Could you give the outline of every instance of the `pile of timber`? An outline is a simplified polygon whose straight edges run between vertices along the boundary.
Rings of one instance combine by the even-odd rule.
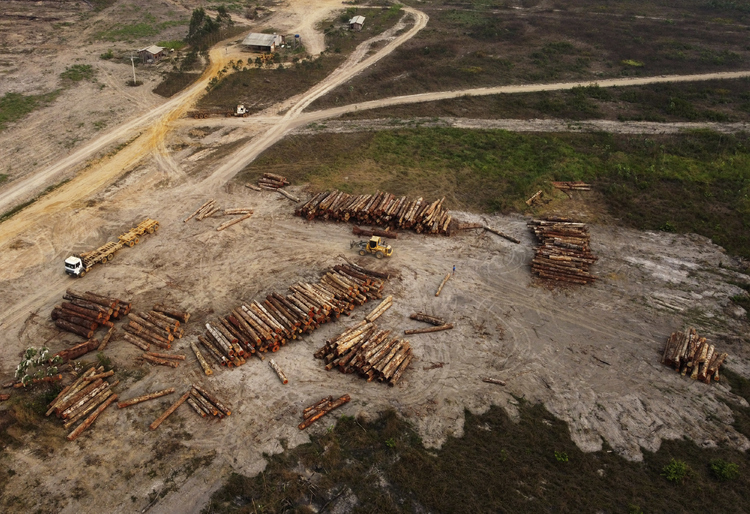
[[[113,321],[127,315],[131,308],[131,303],[120,299],[88,291],[84,293],[76,292],[68,289],[62,299],[68,300],[55,307],[51,314],[56,326],[64,330],[81,336],[87,339],[92,339],[95,331],[101,326],[113,328]]]
[[[379,192],[373,195],[352,195],[335,190],[319,193],[296,210],[295,214],[311,220],[316,218],[339,221],[353,221],[397,229],[412,229],[418,233],[441,234],[447,235],[452,216],[443,208],[444,198],[431,203],[419,198],[397,197],[391,193]]]
[[[715,346],[707,341],[705,337],[699,337],[695,329],[691,328],[684,332],[673,332],[665,344],[661,363],[672,367],[683,376],[689,375],[692,379],[710,383],[712,376],[715,381],[719,381],[719,369],[729,354],[716,351]]]
[[[368,382],[377,379],[382,382],[387,382],[392,386],[396,385],[412,360],[411,344],[406,340],[390,337],[391,330],[380,330],[373,322],[392,306],[392,297],[389,296],[361,322],[334,338],[326,341],[325,345],[316,352],[314,356],[325,361],[325,370],[337,368],[344,373],[357,373],[366,378]]]
[[[191,219],[195,217],[199,221],[211,216],[221,211],[221,208],[216,205],[216,201],[214,199],[210,199],[202,205],[195,211],[185,219],[182,221],[185,223]]]
[[[579,181],[554,181],[550,183],[556,188],[565,191],[570,190],[587,191],[591,191],[591,185],[587,183]]]
[[[290,184],[287,178],[280,175],[275,174],[271,173],[264,173],[262,177],[258,181],[258,186],[263,189],[270,190],[278,190]]]
[[[193,384],[192,388],[186,401],[196,413],[202,417],[214,417],[221,419],[227,416],[231,415],[231,410],[213,394],[200,386]]]
[[[123,337],[126,341],[146,352],[150,352],[151,345],[166,350],[170,349],[174,340],[184,337],[184,326],[180,327],[182,321],[183,326],[190,317],[189,313],[172,307],[156,303],[151,311],[129,312],[128,317],[128,323],[123,327],[126,332]],[[163,364],[152,359],[164,358],[144,354],[142,358],[156,364]]]
[[[103,367],[95,368],[91,367],[68,386],[62,390],[58,396],[49,404],[49,409],[46,413],[47,417],[53,413],[64,422],[65,429],[70,429],[74,424],[81,423],[66,437],[70,441],[75,440],[83,431],[87,429],[108,406],[117,399],[118,395],[113,393],[112,389],[120,382],[116,380],[111,383],[107,380],[115,373],[112,371],[105,372]]]
[[[405,335],[428,333],[448,330],[454,328],[453,324],[447,323],[444,319],[426,314],[421,312],[410,314],[410,319],[424,322],[433,325],[433,327],[416,329],[408,329],[404,331]]]
[[[299,282],[289,287],[290,293],[286,295],[274,292],[261,299],[239,305],[228,314],[206,324],[206,331],[198,340],[206,352],[218,365],[228,367],[240,366],[246,362],[246,358],[254,354],[262,359],[261,353],[269,351],[276,352],[286,343],[314,330],[319,326],[343,314],[348,316],[355,307],[373,299],[380,299],[388,275],[351,264],[335,265],[327,270],[318,283]]]
[[[548,217],[544,219],[532,220],[529,225],[541,243],[535,248],[535,256],[531,263],[532,271],[542,278],[581,284],[586,284],[592,282],[597,278],[589,273],[589,266],[598,259],[590,250],[590,235],[585,224],[575,222],[568,218],[556,217]]]
[[[301,430],[306,428],[329,412],[347,403],[351,400],[350,396],[347,394],[335,400],[330,396],[324,398],[303,410],[303,422],[297,427]]]
[[[398,233],[396,232],[385,230],[381,230],[376,228],[370,229],[362,228],[354,224],[353,229],[353,234],[360,236],[367,237],[377,236],[395,239],[399,238],[398,237]]]

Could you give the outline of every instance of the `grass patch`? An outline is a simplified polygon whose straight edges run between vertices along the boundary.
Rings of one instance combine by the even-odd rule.
[[[66,70],[59,75],[64,80],[71,82],[79,82],[83,80],[91,80],[94,78],[96,71],[91,65],[83,64],[76,64],[66,68]]]
[[[6,124],[14,122],[22,118],[37,108],[42,107],[53,101],[61,92],[57,90],[50,93],[39,95],[25,95],[18,93],[7,93],[0,98],[0,132],[6,128]],[[5,180],[3,178],[0,183]]]
[[[187,26],[188,20],[169,20],[162,22],[148,21],[131,24],[117,24],[107,30],[98,32],[93,36],[97,39],[108,41],[133,41],[152,37],[157,35],[169,28],[177,26]]]
[[[31,199],[16,206],[2,214],[0,214],[0,223],[1,223],[12,217],[44,196],[52,192],[70,181],[70,179],[65,179],[59,183],[48,187],[38,195]]]
[[[182,40],[171,40],[169,41],[160,41],[157,45],[161,47],[177,51],[185,47],[188,44]]]
[[[644,452],[644,462],[630,462],[611,452],[582,453],[572,441],[566,424],[556,419],[542,406],[520,402],[520,422],[512,422],[501,408],[493,407],[484,415],[475,416],[465,411],[464,437],[449,439],[439,451],[427,451],[412,428],[391,411],[372,423],[344,416],[323,435],[312,436],[309,443],[270,457],[265,471],[253,478],[233,474],[224,486],[216,492],[203,512],[264,512],[336,510],[337,502],[353,493],[358,503],[344,510],[351,512],[444,512],[449,513],[506,512],[638,512],[642,506],[648,512],[691,511],[696,501],[718,512],[743,512],[750,495],[750,481],[747,477],[748,458],[740,452],[721,448],[702,450],[690,441],[665,441],[657,453]],[[660,474],[673,459],[682,459],[693,471],[684,481],[674,484]],[[729,482],[715,479],[709,464],[718,459],[737,464],[739,477]],[[313,483],[300,473],[300,468],[317,472]],[[561,461],[555,456],[565,454],[567,461]]]
[[[734,254],[750,258],[750,135],[725,135],[704,131],[675,136],[641,136],[598,134],[536,134],[473,130],[420,128],[355,134],[322,134],[287,138],[265,153],[237,177],[239,181],[251,181],[264,172],[281,169],[294,182],[309,182],[314,189],[336,188],[357,193],[381,189],[397,194],[431,197],[447,196],[447,207],[482,212],[526,212],[525,200],[540,188],[552,194],[551,180],[581,180],[593,183],[602,196],[606,209],[623,224],[641,229],[659,229],[668,225],[677,232],[695,232],[708,237]]]

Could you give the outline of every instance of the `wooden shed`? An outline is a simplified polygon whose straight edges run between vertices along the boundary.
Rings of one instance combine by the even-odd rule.
[[[365,21],[365,17],[363,16],[355,16],[349,20],[349,25],[351,30],[356,31],[361,31],[363,27]]]
[[[166,55],[164,48],[154,45],[145,48],[138,51],[139,55],[144,63],[157,62]]]

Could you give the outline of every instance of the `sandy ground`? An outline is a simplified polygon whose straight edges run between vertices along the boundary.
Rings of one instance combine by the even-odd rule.
[[[302,407],[325,395],[349,393],[354,400],[339,413],[372,417],[391,407],[413,422],[428,446],[462,433],[465,407],[480,413],[495,403],[515,415],[516,396],[540,402],[569,424],[572,436],[581,449],[596,450],[605,442],[626,458],[640,459],[642,448],[657,450],[662,440],[686,436],[707,448],[720,443],[747,450],[750,442],[731,428],[731,411],[722,401],[746,404],[720,384],[707,385],[683,379],[657,362],[667,334],[692,323],[730,354],[729,366],[747,376],[750,372],[747,348],[739,341],[750,336],[743,312],[728,299],[741,291],[729,281],[747,281],[746,276],[730,270],[741,265],[703,237],[640,232],[593,225],[591,246],[600,259],[594,268],[600,279],[594,286],[550,289],[530,278],[532,238],[522,217],[491,217],[485,221],[522,239],[518,246],[489,234],[466,233],[449,239],[406,234],[394,242],[395,256],[387,262],[355,258],[362,263],[394,272],[385,292],[394,295],[394,306],[378,323],[398,331],[415,325],[406,316],[417,309],[444,316],[456,324],[454,331],[411,337],[417,359],[399,387],[391,388],[325,370],[311,355],[329,337],[362,318],[371,305],[284,348],[274,356],[291,380],[283,387],[266,364],[254,359],[242,367],[205,377],[191,356],[179,369],[149,368],[144,377],[136,371],[137,349],[118,339],[105,352],[121,370],[118,392],[124,399],[171,385],[181,390],[198,381],[229,402],[234,415],[218,423],[200,419],[184,406],[155,433],[146,427],[173,399],[166,398],[126,410],[110,409],[75,443],[65,443],[62,429],[37,436],[15,433],[24,444],[21,449],[6,449],[4,464],[15,471],[0,500],[3,511],[122,512],[197,512],[230,471],[251,474],[264,468],[264,455],[307,441],[307,434],[296,429]],[[348,225],[307,222],[292,216],[293,204],[276,193],[259,193],[226,182],[244,165],[290,131],[322,115],[302,112],[314,99],[367,66],[373,57],[356,56],[335,76],[271,114],[240,120],[253,130],[238,130],[234,119],[199,131],[200,125],[178,120],[198,91],[188,90],[182,103],[168,107],[123,136],[143,133],[122,151],[80,173],[80,177],[2,225],[0,328],[7,337],[0,349],[0,373],[9,377],[24,347],[46,343],[55,351],[79,340],[56,330],[48,316],[67,287],[95,290],[130,299],[139,311],[158,301],[180,305],[193,313],[187,335],[175,348],[186,355],[203,322],[239,304],[302,280],[315,280],[325,268],[340,261],[339,254],[354,257],[348,246],[353,238]],[[63,258],[113,238],[148,215],[160,221],[162,229],[136,247],[121,250],[112,263],[96,268],[79,283],[63,274]],[[211,194],[224,207],[250,206],[256,210],[252,218],[221,233],[214,229],[223,219],[181,222]],[[455,265],[458,271],[438,299],[433,294],[442,276]],[[413,23],[384,48],[427,21],[412,14]],[[480,382],[487,374],[507,381],[506,388]],[[324,432],[332,418],[311,429]],[[474,215],[454,213],[469,222],[479,219]],[[165,496],[152,504],[151,492]],[[291,192],[306,195],[299,185]]]
[[[116,186],[92,198],[90,209],[50,216],[48,226],[4,252],[0,265],[11,268],[31,251],[44,254],[39,263],[3,283],[5,292],[0,309],[4,332],[15,336],[0,352],[4,373],[9,373],[23,346],[45,342],[57,351],[77,338],[56,332],[48,315],[67,287],[87,288],[131,299],[138,311],[162,300],[193,311],[187,336],[174,349],[190,357],[178,370],[154,368],[140,380],[123,372],[119,388],[123,399],[173,385],[181,390],[198,381],[230,402],[234,415],[220,422],[206,422],[184,407],[156,433],[145,428],[171,400],[166,399],[123,411],[108,410],[92,430],[73,443],[63,443],[63,431],[46,436],[56,441],[51,459],[40,442],[29,440],[23,450],[7,450],[9,466],[17,471],[5,491],[9,509],[53,508],[61,512],[133,512],[149,505],[149,492],[169,492],[151,508],[153,512],[198,511],[229,470],[251,474],[264,468],[263,452],[273,453],[308,440],[296,427],[303,406],[325,395],[349,393],[354,400],[340,414],[371,416],[392,407],[414,423],[427,445],[438,446],[449,436],[462,434],[464,407],[479,413],[496,403],[515,415],[515,396],[542,402],[569,425],[574,439],[583,450],[600,450],[603,440],[626,458],[640,459],[641,447],[656,451],[663,439],[687,436],[703,446],[725,444],[746,450],[750,443],[731,428],[731,412],[721,400],[745,404],[719,384],[709,386],[684,379],[658,363],[663,340],[672,331],[694,322],[732,356],[730,366],[747,374],[748,353],[737,340],[748,327],[736,320],[729,297],[741,290],[727,282],[744,278],[726,268],[737,263],[703,237],[632,231],[600,226],[592,226],[592,248],[601,257],[594,269],[601,280],[591,287],[549,290],[529,277],[532,238],[521,217],[486,217],[487,222],[522,239],[518,246],[491,235],[466,234],[451,238],[405,234],[394,242],[395,256],[386,263],[351,255],[349,225],[305,221],[292,216],[293,205],[279,195],[231,186],[213,196],[224,207],[252,206],[254,217],[222,233],[214,230],[222,220],[180,221],[207,198],[196,187],[210,167],[211,156],[187,162],[177,155],[188,176],[171,185],[154,174],[155,164],[144,165]],[[362,318],[371,305],[284,347],[274,357],[290,378],[288,386],[281,385],[266,364],[254,359],[234,370],[219,369],[213,377],[205,378],[187,348],[205,321],[237,304],[286,287],[298,280],[315,280],[324,268],[341,261],[339,254],[394,273],[385,292],[394,295],[394,307],[378,323],[398,331],[415,325],[406,317],[416,309],[444,316],[457,325],[453,332],[410,336],[417,360],[396,389],[325,370],[311,355],[329,337]],[[146,215],[159,220],[163,228],[133,249],[123,249],[112,263],[95,269],[79,282],[62,274],[62,260],[70,251],[98,244]],[[122,369],[134,368],[138,350],[119,339],[104,352]],[[433,295],[441,277],[456,264],[457,272],[438,299]],[[484,375],[508,380],[505,388],[480,382]],[[464,220],[479,220],[478,216],[455,213]],[[312,429],[325,431],[330,419]],[[100,486],[108,488],[108,495],[95,494]],[[80,244],[70,247],[71,233]],[[42,486],[28,487],[42,477]]]

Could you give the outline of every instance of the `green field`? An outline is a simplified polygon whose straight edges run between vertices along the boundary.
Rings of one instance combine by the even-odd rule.
[[[45,105],[52,101],[56,98],[60,90],[41,95],[25,95],[18,93],[7,93],[0,98],[0,131],[6,128],[7,123],[11,123],[22,118],[37,108]]]

